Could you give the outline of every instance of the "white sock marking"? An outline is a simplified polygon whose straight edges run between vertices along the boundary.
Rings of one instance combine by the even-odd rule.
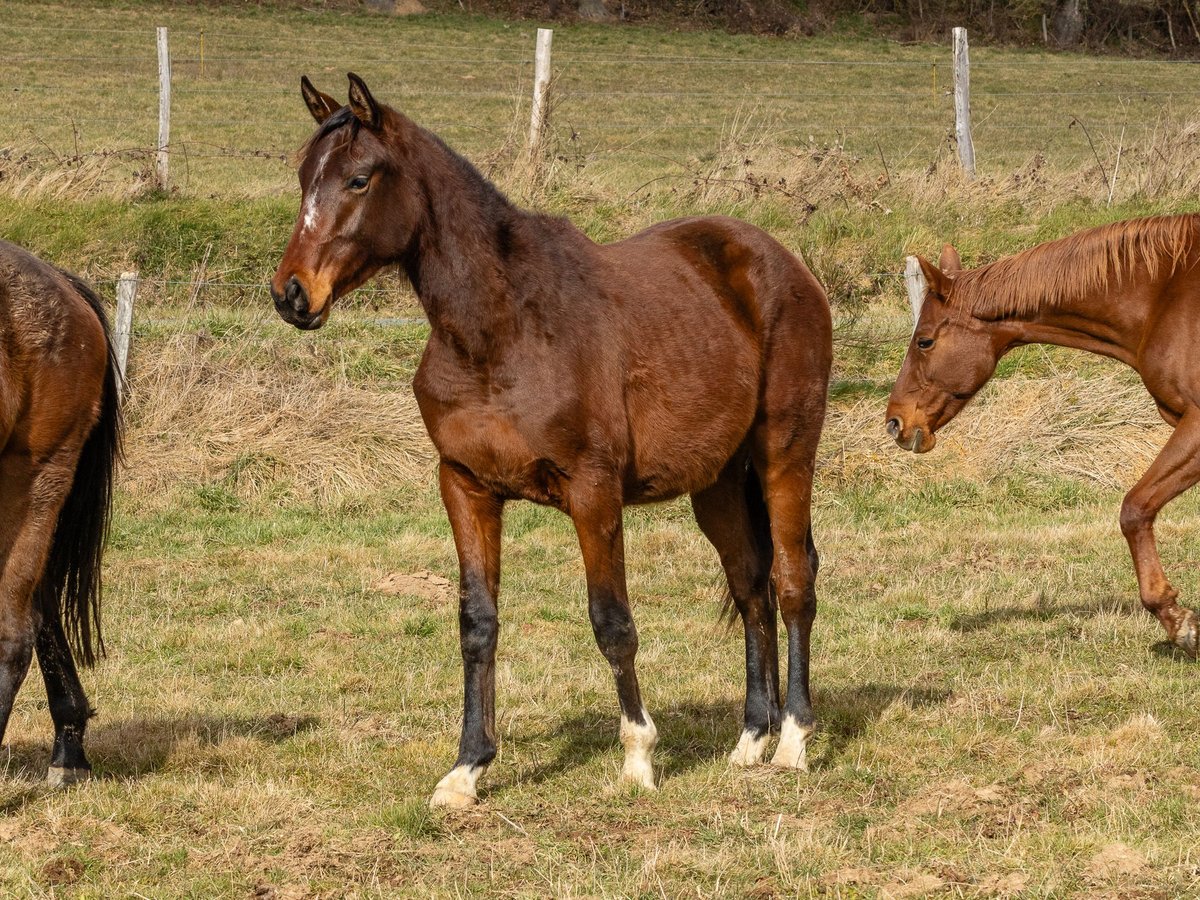
[[[803,770],[807,771],[806,750],[806,743],[813,733],[812,727],[802,727],[792,715],[786,715],[783,721],[778,745],[772,760],[772,765]]]
[[[625,750],[625,757],[621,778],[649,790],[655,790],[652,761],[653,753],[657,740],[657,731],[652,719],[643,707],[642,712],[644,724],[636,723],[622,716],[620,727],[620,738]]]
[[[457,766],[441,779],[435,788],[429,804],[431,808],[441,807],[462,808],[474,805],[477,801],[476,784],[486,770],[486,766]]]
[[[753,766],[761,763],[768,739],[767,732],[757,736],[751,730],[744,730],[741,735],[737,744],[730,756],[730,764],[737,766]]]

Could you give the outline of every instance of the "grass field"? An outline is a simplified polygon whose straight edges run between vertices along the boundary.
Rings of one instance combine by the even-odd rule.
[[[973,263],[1091,224],[1147,212],[1197,208],[1194,111],[1171,65],[980,50],[976,58],[1041,94],[1100,77],[1145,85],[1143,104],[1121,103],[1129,123],[1112,205],[1095,159],[1063,116],[1118,122],[1096,96],[1065,93],[1026,118],[1063,134],[1044,145],[1007,139],[973,185],[956,176],[935,122],[925,144],[880,130],[886,174],[873,147],[790,136],[783,116],[883,124],[866,68],[784,69],[772,60],[893,58],[912,65],[912,92],[928,90],[928,61],[946,48],[898,47],[863,37],[808,43],[630,29],[559,28],[559,55],[687,58],[642,80],[701,96],[670,101],[685,128],[652,130],[635,146],[615,126],[571,142],[571,121],[612,122],[593,60],[590,96],[564,72],[557,159],[532,177],[516,165],[522,61],[532,28],[464,16],[399,20],[253,7],[55,6],[0,2],[0,85],[13,89],[13,128],[0,134],[0,233],[106,281],[131,266],[145,274],[131,373],[129,457],[107,562],[109,658],[84,678],[99,712],[88,735],[96,780],[59,793],[43,787],[51,726],[36,672],[22,691],[0,760],[0,893],[22,896],[505,896],[1200,897],[1200,754],[1195,665],[1163,646],[1158,625],[1143,612],[1116,517],[1120,499],[1168,433],[1133,375],[1097,358],[1037,347],[1019,352],[925,458],[899,452],[882,430],[883,407],[911,328],[895,274],[903,254],[956,240]],[[519,199],[573,217],[600,240],[670,215],[719,210],[758,221],[805,255],[832,293],[839,321],[831,412],[820,455],[815,516],[822,557],[813,677],[820,726],[808,774],[730,770],[724,761],[741,728],[742,638],[717,623],[724,584],[684,502],[627,513],[628,572],[640,633],[642,690],[660,731],[658,793],[636,795],[618,786],[617,710],[609,672],[592,641],[574,532],[565,516],[521,503],[506,516],[498,695],[501,750],[474,811],[431,814],[424,804],[455,753],[460,701],[454,552],[409,385],[426,336],[404,284],[391,274],[338,309],[325,331],[301,335],[275,318],[262,288],[289,233],[298,202],[286,161],[308,128],[293,82],[328,67],[331,89],[351,66],[432,122],[483,121],[489,129],[445,130]],[[151,129],[153,60],[106,67],[94,58],[126,51],[151,55],[154,23],[172,26],[183,136],[207,115],[217,146],[266,149],[281,158],[193,157],[190,179],[167,197],[144,190],[137,156],[72,158],[72,132],[44,122],[75,115],[90,149],[149,143],[101,120],[129,114]],[[1183,497],[1158,526],[1168,571],[1194,606],[1200,548],[1200,498]],[[724,100],[731,65],[697,59],[753,60],[737,76],[764,109],[739,111]],[[74,58],[38,63],[28,39],[39,32]],[[1093,129],[1109,179],[1120,130]],[[645,98],[620,121],[662,121],[662,107]],[[404,46],[453,50],[456,65],[402,53]],[[802,110],[777,97],[799,84],[814,89]],[[205,82],[187,41],[205,28]],[[206,252],[208,286],[189,303]],[[1153,86],[1178,92],[1169,108]]]

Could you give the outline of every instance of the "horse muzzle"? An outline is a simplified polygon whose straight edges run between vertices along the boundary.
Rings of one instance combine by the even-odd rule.
[[[308,293],[294,274],[287,281],[282,290],[278,290],[272,282],[271,293],[277,312],[284,321],[302,330],[314,330],[322,326],[326,318],[327,303],[315,312],[311,310]]]
[[[892,417],[887,420],[886,427],[889,434],[901,448],[916,453],[926,453],[933,449],[936,443],[936,436],[931,429],[916,427],[907,433],[902,419],[898,417]]]

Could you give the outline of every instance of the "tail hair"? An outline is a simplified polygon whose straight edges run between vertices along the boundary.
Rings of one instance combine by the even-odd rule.
[[[123,442],[123,425],[118,388],[118,370],[108,322],[102,301],[90,287],[74,274],[62,272],[75,290],[89,305],[101,323],[107,346],[107,359],[99,417],[82,448],[70,491],[60,512],[46,566],[39,586],[36,600],[44,614],[60,615],[77,663],[91,665],[104,654],[101,620],[102,577],[101,561],[110,523],[115,473],[122,456]]]

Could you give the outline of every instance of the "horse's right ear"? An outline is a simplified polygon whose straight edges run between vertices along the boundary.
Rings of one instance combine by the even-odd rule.
[[[939,267],[935,266],[923,257],[918,255],[917,259],[931,294],[939,299],[943,300],[947,297],[951,283],[951,278]]]
[[[954,274],[962,270],[961,260],[958,252],[953,245],[946,243],[943,247],[939,261],[939,267],[945,274]]]
[[[341,107],[332,97],[316,89],[306,76],[301,76],[301,89],[303,98],[310,112],[318,124],[322,124]]]

